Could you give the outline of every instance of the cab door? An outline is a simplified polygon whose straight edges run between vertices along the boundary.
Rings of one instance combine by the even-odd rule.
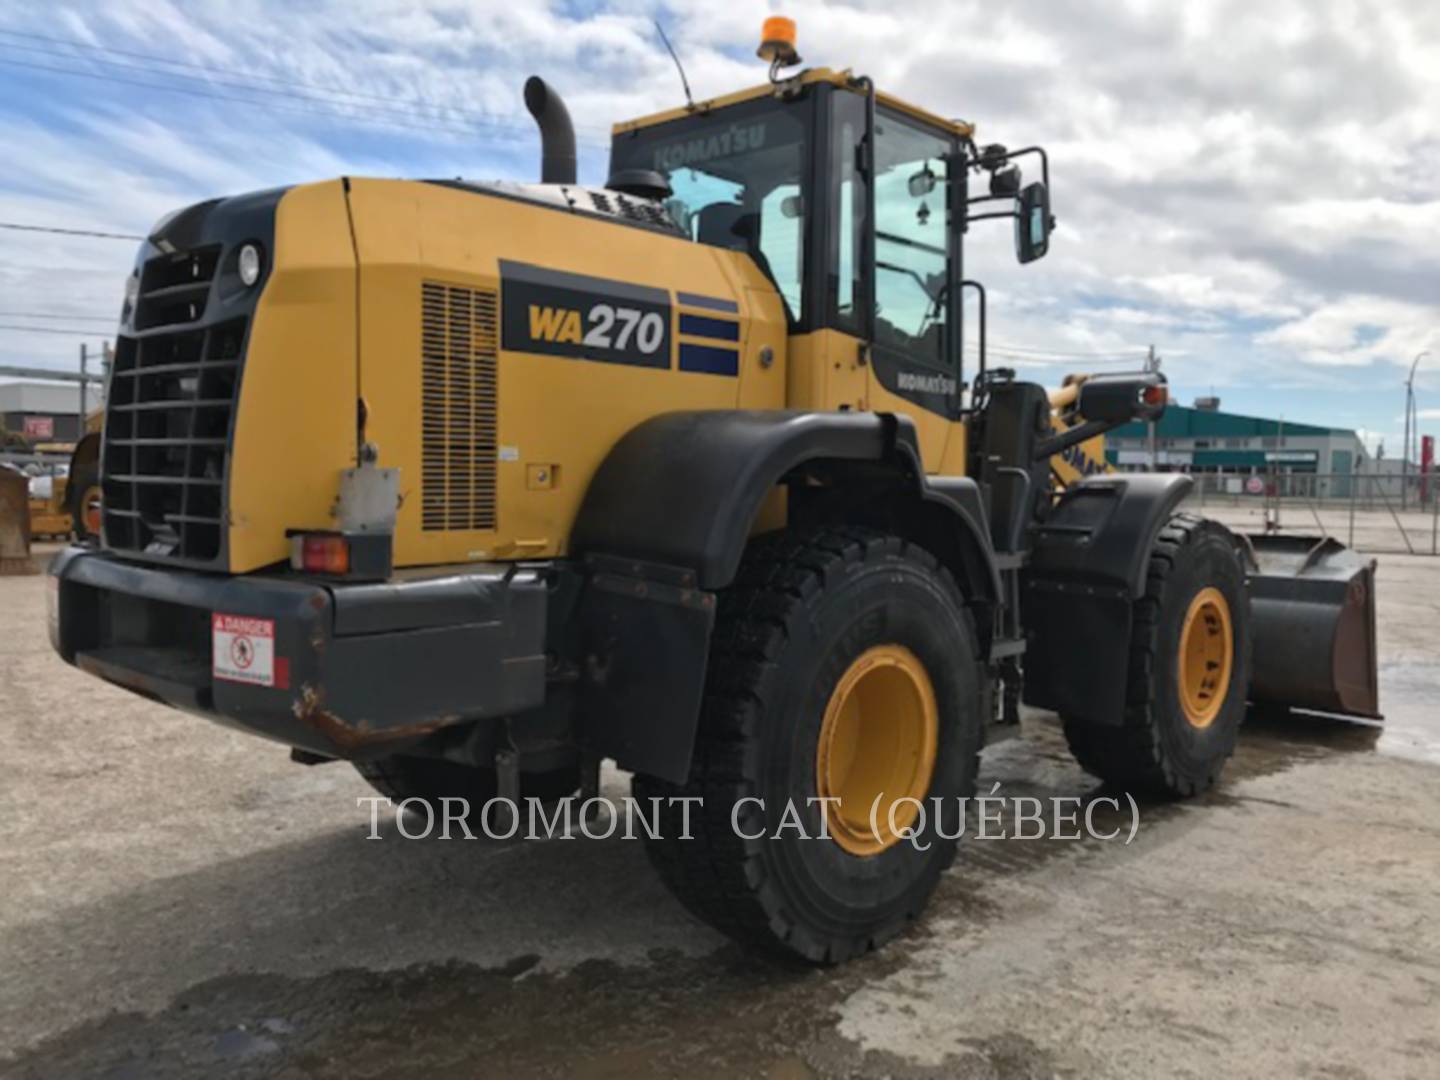
[[[960,405],[958,324],[953,321],[952,300],[959,292],[959,239],[951,221],[953,168],[961,168],[954,136],[880,108],[875,121],[873,241],[873,306],[868,396],[870,410],[908,415],[917,427],[926,472],[937,472]]]

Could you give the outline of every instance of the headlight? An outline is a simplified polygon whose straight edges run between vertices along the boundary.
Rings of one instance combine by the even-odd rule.
[[[241,280],[247,287],[255,285],[261,274],[261,254],[259,248],[253,244],[246,244],[240,250],[238,260],[238,272]]]
[[[125,304],[133,307],[138,297],[139,289],[139,278],[138,271],[133,273],[126,279],[125,290]]]

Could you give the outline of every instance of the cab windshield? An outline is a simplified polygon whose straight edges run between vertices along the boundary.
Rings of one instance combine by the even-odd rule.
[[[784,301],[792,324],[800,317],[805,227],[808,210],[801,190],[808,157],[806,111],[789,104],[766,100],[738,105],[703,118],[687,118],[615,136],[610,170],[647,169],[665,175],[674,193],[666,202],[673,218],[693,241],[748,252],[773,282]]]

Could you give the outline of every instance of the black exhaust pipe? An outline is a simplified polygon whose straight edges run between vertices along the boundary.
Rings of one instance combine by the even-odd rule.
[[[541,182],[548,184],[575,184],[577,179],[577,160],[574,130],[568,111],[559,95],[539,76],[530,76],[524,85],[524,99],[528,109],[536,121],[542,137],[542,157]]]

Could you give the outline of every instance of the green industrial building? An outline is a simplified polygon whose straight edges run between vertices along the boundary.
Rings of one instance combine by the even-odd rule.
[[[1358,472],[1374,472],[1374,465],[1354,430],[1238,415],[1207,406],[1191,407],[1171,404],[1155,425],[1153,434],[1144,422],[1129,423],[1106,436],[1106,452],[1111,465],[1121,471],[1175,471],[1231,477],[1237,485],[1247,476],[1276,473],[1317,475],[1316,494],[1344,495],[1349,484],[1343,478]]]

